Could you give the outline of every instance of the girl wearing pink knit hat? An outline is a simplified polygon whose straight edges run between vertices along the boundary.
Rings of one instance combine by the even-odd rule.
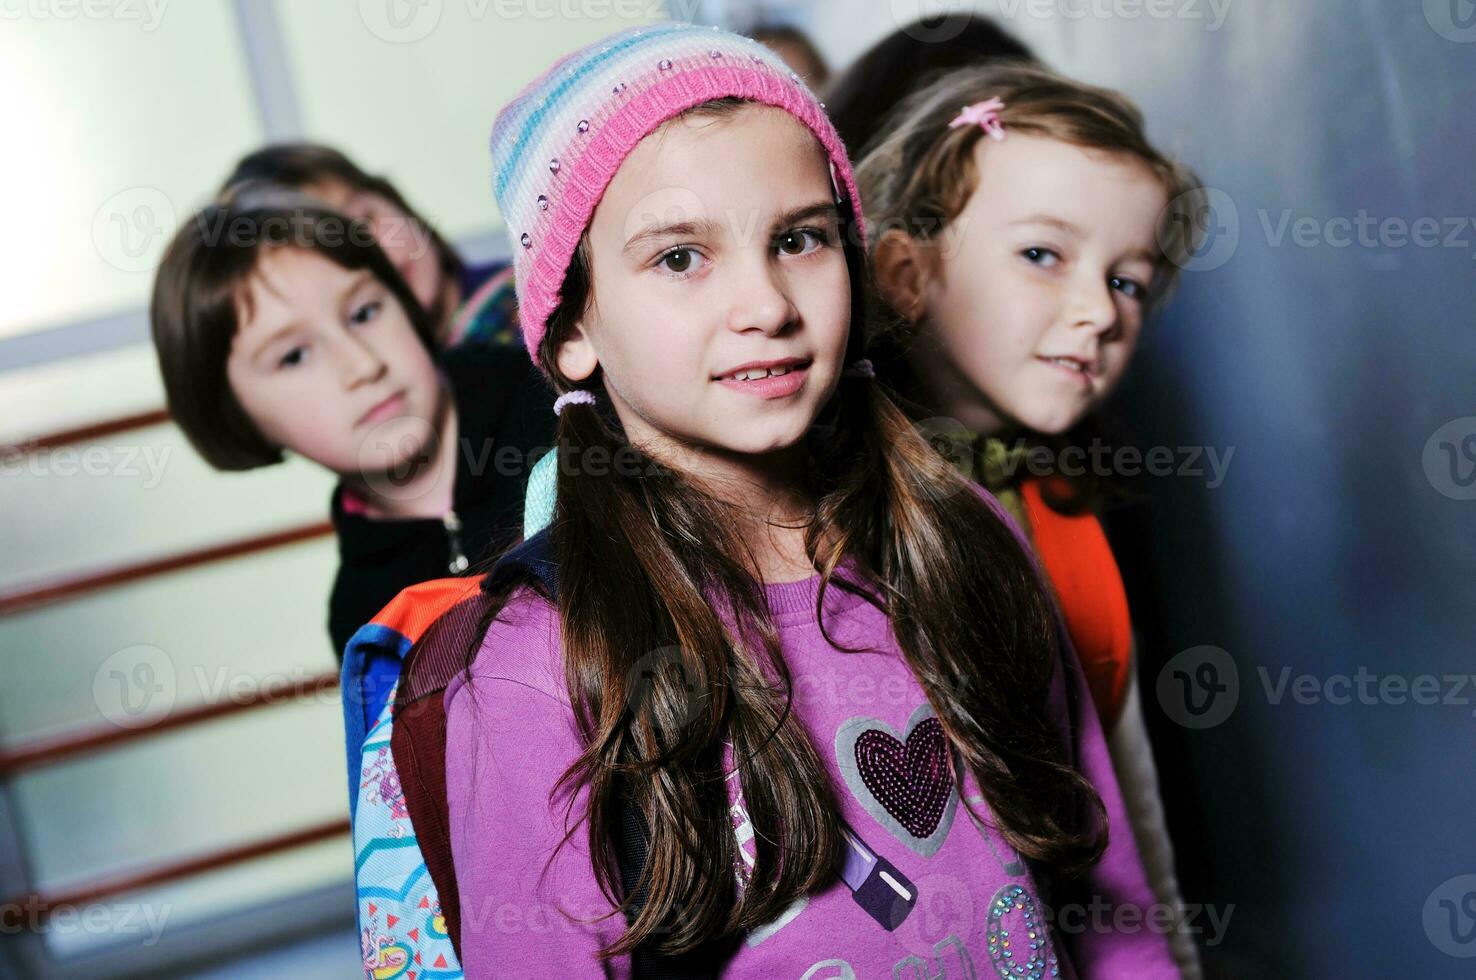
[[[962,480],[875,382],[861,348],[862,215],[847,155],[814,95],[766,48],[727,33],[666,24],[614,36],[552,66],[499,115],[492,137],[495,192],[513,244],[525,346],[557,392],[558,487],[551,524],[529,543],[557,578],[515,563],[485,580],[486,624],[446,693],[446,785],[466,975],[763,977],[969,975],[989,964],[1003,977],[1071,976],[1081,950],[1097,976],[1175,976],[1163,937],[1148,929],[1114,932],[1112,908],[1152,903],[1136,851],[1125,818],[1098,723],[1058,617],[1013,524],[987,492]],[[1110,909],[1075,931],[1054,929],[1051,908]],[[642,866],[620,867],[621,837],[641,837]]]

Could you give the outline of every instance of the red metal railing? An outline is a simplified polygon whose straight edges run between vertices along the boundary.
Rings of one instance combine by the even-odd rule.
[[[278,548],[332,534],[331,522],[319,522],[265,534],[248,537],[145,561],[0,591],[0,617],[56,603],[74,600],[105,589],[197,566]]]
[[[304,827],[264,839],[142,869],[90,880],[56,893],[15,896],[0,905],[0,927],[10,929],[42,923],[53,909],[90,904],[110,897],[297,848],[349,832],[346,818]],[[318,522],[147,560],[0,591],[0,618],[77,599],[128,583],[287,546],[332,534],[331,523]],[[267,707],[300,689],[303,694],[318,695],[339,686],[337,673],[325,673],[309,678],[305,685],[284,681],[230,702],[187,707],[133,728],[112,727],[36,741],[0,750],[0,781],[23,772],[77,758],[173,730],[205,723],[234,713]],[[170,416],[162,409],[112,419],[59,431],[0,449],[5,455],[33,452],[96,439],[167,422]]]

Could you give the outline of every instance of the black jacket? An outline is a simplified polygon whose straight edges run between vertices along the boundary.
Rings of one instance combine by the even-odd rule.
[[[528,474],[540,454],[553,444],[553,392],[520,345],[503,347],[470,344],[442,353],[439,363],[448,377],[458,416],[457,464],[453,494],[453,514],[446,518],[374,519],[344,512],[342,487],[332,495],[332,520],[339,541],[340,563],[330,600],[328,626],[335,653],[341,662],[346,644],[356,630],[381,610],[402,588],[427,580],[476,571],[484,560],[521,537],[524,493]]]

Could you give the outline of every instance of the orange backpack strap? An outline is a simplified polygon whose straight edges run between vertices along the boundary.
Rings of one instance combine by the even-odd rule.
[[[1029,478],[1021,483],[1021,492],[1031,529],[1034,547],[1054,589],[1104,729],[1111,730],[1118,717],[1132,668],[1131,659],[1131,623],[1123,580],[1099,520],[1090,512],[1069,516],[1052,509],[1043,499],[1041,480]]]
[[[377,720],[399,680],[405,658],[431,625],[468,596],[477,594],[481,579],[473,577],[437,579],[413,585],[401,591],[368,623],[358,629],[345,648],[341,674],[341,694],[345,726],[351,816],[355,810],[361,767],[360,750],[366,736]]]
[[[418,642],[428,627],[452,607],[477,593],[484,575],[434,579],[405,588],[378,613],[371,622],[394,629],[413,643]]]

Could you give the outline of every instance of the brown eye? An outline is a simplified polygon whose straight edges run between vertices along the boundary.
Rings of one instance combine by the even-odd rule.
[[[821,247],[827,243],[824,234],[811,229],[798,229],[781,234],[775,239],[774,246],[781,254],[792,256],[804,255]]]
[[[665,272],[678,276],[684,276],[693,272],[701,266],[703,257],[692,247],[678,247],[665,252],[657,261],[657,265]]]
[[[382,303],[378,301],[371,301],[360,306],[351,313],[349,318],[351,323],[355,325],[363,325],[374,319],[382,307]]]

